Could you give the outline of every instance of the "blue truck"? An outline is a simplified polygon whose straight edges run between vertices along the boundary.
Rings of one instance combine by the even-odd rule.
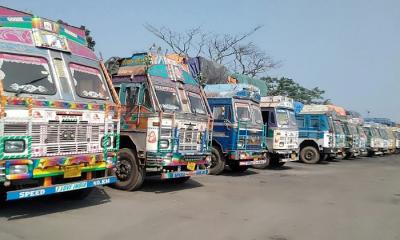
[[[314,164],[319,162],[336,156],[337,150],[335,147],[334,121],[335,113],[329,109],[326,105],[305,105],[300,112],[296,114],[296,118],[299,131],[300,155],[300,160],[305,163]]]
[[[206,85],[205,90],[210,107],[213,113],[214,122],[213,131],[211,153],[212,153],[211,160],[210,174],[216,175],[221,173],[227,164],[233,171],[242,172],[247,170],[249,166],[266,164],[265,129],[259,104],[260,100],[259,90],[252,85],[242,84],[217,84],[213,85]]]

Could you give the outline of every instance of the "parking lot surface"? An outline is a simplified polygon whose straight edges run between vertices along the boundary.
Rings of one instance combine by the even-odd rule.
[[[258,170],[252,169],[242,174],[237,174],[227,171],[221,176],[210,176],[195,178],[184,184],[175,186],[157,179],[148,179],[141,190],[134,192],[124,192],[107,187],[95,190],[87,199],[80,201],[65,200],[60,196],[56,196],[4,203],[0,209],[0,240],[29,239],[58,239],[110,239],[114,240],[125,239],[252,239],[268,240],[315,239],[373,239],[400,239],[400,155],[394,155],[385,157],[363,158],[311,165],[299,163],[291,163],[279,170]]]

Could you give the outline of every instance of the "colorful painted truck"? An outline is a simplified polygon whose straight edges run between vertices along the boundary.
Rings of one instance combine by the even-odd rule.
[[[385,130],[387,134],[388,138],[388,150],[389,154],[394,154],[396,151],[396,137],[393,132],[391,128],[387,126],[385,126]]]
[[[392,127],[392,130],[396,138],[396,153],[399,153],[400,151],[400,128],[396,127]]]
[[[139,188],[142,184],[146,175],[159,175],[163,179],[169,179],[176,183],[184,182],[192,176],[206,175],[209,171],[210,153],[209,144],[211,139],[212,119],[205,95],[201,87],[191,76],[187,71],[187,66],[181,64],[167,56],[153,53],[140,53],[124,58],[111,58],[106,64],[112,77],[113,84],[118,93],[122,105],[121,130],[121,140],[116,175],[119,181],[115,186],[120,189],[127,190],[134,190]]]
[[[305,105],[300,113],[296,114],[297,123],[299,131],[300,160],[305,163],[314,164],[320,161],[335,157],[337,151],[335,147],[334,121],[335,113],[330,110],[326,105]]]
[[[211,174],[221,174],[224,168],[227,164],[233,171],[241,172],[247,170],[249,166],[255,166],[267,163],[266,158],[264,126],[259,104],[260,99],[259,90],[253,86],[242,84],[216,84],[214,85],[207,85],[205,89],[210,107],[213,113],[214,123],[212,143],[212,161],[210,171]]]
[[[115,164],[119,138],[119,102],[113,98],[113,89],[102,64],[87,46],[84,30],[65,24],[61,24],[25,13],[0,6],[0,159],[0,192],[9,200],[28,198],[64,192],[66,197],[83,198],[96,186],[113,183],[117,180],[112,174]]]
[[[286,162],[298,160],[299,147],[298,130],[294,110],[293,99],[282,96],[269,96],[267,97],[261,97],[261,101],[260,104],[264,123],[267,127],[266,134],[267,144],[267,148],[269,156],[270,166],[273,167],[278,167],[283,166]]]

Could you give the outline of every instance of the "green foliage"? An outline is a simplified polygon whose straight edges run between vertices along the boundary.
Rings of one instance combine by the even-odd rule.
[[[260,79],[266,81],[268,90],[268,95],[273,96],[278,96],[278,95],[291,97],[296,101],[301,102],[305,104],[319,104],[330,101],[328,100],[324,100],[323,94],[326,92],[317,87],[310,89],[305,88],[296,82],[292,79],[283,77],[279,78],[263,77]]]

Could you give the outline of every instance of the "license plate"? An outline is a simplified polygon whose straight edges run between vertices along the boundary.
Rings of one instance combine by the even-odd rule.
[[[196,163],[192,162],[189,162],[187,165],[187,169],[190,171],[194,171],[196,167]]]
[[[69,178],[80,177],[81,175],[81,168],[78,166],[66,166],[64,170],[64,178]]]
[[[291,159],[294,160],[296,160],[296,154],[292,153],[291,155]]]

